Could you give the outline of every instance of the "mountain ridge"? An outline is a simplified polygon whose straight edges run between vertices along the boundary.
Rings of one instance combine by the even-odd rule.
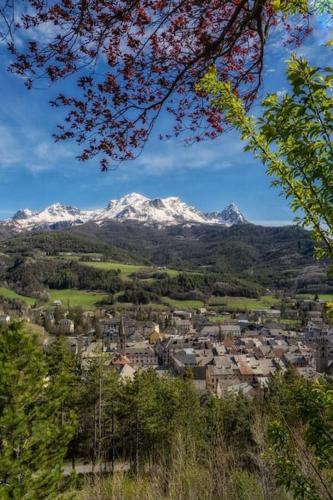
[[[91,221],[102,226],[105,222],[114,221],[122,222],[129,221],[136,221],[149,226],[162,227],[191,224],[216,224],[228,227],[248,222],[237,206],[233,202],[219,212],[204,213],[192,206],[185,203],[178,197],[173,196],[164,198],[149,198],[138,193],[130,193],[118,199],[110,200],[105,208],[93,210],[82,210],[71,205],[53,204],[39,211],[33,211],[27,208],[18,210],[11,219],[1,222],[7,227],[17,232],[26,230],[61,229],[68,227],[81,225]]]

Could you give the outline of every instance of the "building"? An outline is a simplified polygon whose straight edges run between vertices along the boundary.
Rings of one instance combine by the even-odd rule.
[[[126,333],[123,316],[119,324],[118,335],[117,349],[120,354],[125,355],[126,355]]]
[[[128,358],[129,362],[132,366],[137,368],[148,367],[154,367],[158,366],[158,358],[156,354],[154,349],[146,343],[144,342],[126,346],[126,357]]]
[[[314,342],[316,346],[315,354],[315,358],[316,370],[321,373],[325,373],[329,372],[332,368],[333,362],[333,328],[324,327],[317,333],[314,339]]]
[[[208,325],[203,327],[199,335],[213,337],[217,338],[230,336],[231,337],[236,337],[241,335],[241,328],[237,321],[237,323],[226,323],[219,325]]]
[[[0,317],[0,324],[6,324],[10,323],[11,318],[10,315],[6,314],[1,314]]]
[[[192,324],[191,320],[187,319],[183,319],[176,317],[174,320],[175,326],[178,332],[182,334],[186,334],[190,332],[192,329]]]
[[[62,318],[64,319],[60,319],[58,323],[58,331],[64,334],[70,334],[74,333],[74,321],[70,319],[66,318]]]

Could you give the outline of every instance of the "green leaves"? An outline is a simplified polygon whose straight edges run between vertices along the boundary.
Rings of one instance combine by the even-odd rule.
[[[262,103],[263,109],[262,116],[256,119],[248,116],[241,101],[233,91],[229,82],[221,82],[217,80],[216,73],[212,67],[196,87],[210,97],[210,106],[224,113],[225,120],[240,131],[243,140],[247,143],[245,149],[252,152],[266,167],[268,175],[273,176],[273,186],[279,186],[284,195],[289,199],[291,208],[298,216],[297,221],[303,226],[312,230],[313,235],[317,242],[317,257],[333,256],[333,95],[332,91],[333,73],[332,67],[322,69],[310,66],[305,59],[294,56],[289,60],[287,75],[292,91],[280,97],[276,93],[266,96]]]
[[[0,498],[28,499],[54,498],[60,489],[62,477],[62,466],[67,447],[75,429],[75,421],[72,414],[62,415],[62,404],[66,389],[57,376],[49,376],[48,367],[36,339],[28,335],[19,324],[11,324],[0,336],[0,430],[1,434],[0,449]]]

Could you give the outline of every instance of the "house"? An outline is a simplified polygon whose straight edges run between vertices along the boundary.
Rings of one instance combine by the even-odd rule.
[[[0,317],[0,324],[6,324],[10,323],[11,318],[10,315],[6,314],[1,314]]]
[[[175,310],[174,312],[173,310],[173,316],[176,317],[180,318],[186,320],[184,319],[190,320],[192,317],[192,312],[190,311],[179,310]]]
[[[203,336],[208,336],[217,338],[221,336],[226,338],[227,336],[232,337],[241,336],[241,329],[239,323],[229,323],[227,324],[225,323],[220,325],[212,325],[204,326],[199,334]]]
[[[146,343],[140,342],[142,343],[136,343],[132,345],[130,344],[126,344],[126,356],[128,359],[130,364],[135,367],[154,367],[158,365],[158,359],[157,355],[152,347]]]
[[[198,349],[211,349],[212,345],[210,341],[206,339],[199,339],[195,336],[188,336],[176,335],[174,336],[170,336],[163,341],[157,343],[155,347],[155,351],[162,366],[166,367],[170,367],[170,361],[171,355],[183,349],[193,348]]]
[[[285,352],[283,356],[283,360],[286,364],[287,365],[292,365],[296,367],[304,367],[308,365],[308,361],[304,355],[302,353],[298,352]]]
[[[206,376],[206,383],[208,391],[216,394],[228,385],[232,383],[236,383],[238,380],[237,376],[238,369],[237,365],[234,360],[233,356],[224,355],[215,357],[213,363],[207,367]]]
[[[174,372],[178,375],[183,375],[187,369],[190,369],[192,373],[195,380],[206,380],[206,374],[207,366],[212,363],[214,358],[213,353],[211,349],[194,349],[193,347],[189,347],[175,352],[170,355],[170,365]]]
[[[119,375],[122,380],[127,381],[125,380],[133,381],[136,371],[132,366],[128,364],[124,364],[119,371]]]
[[[277,368],[272,359],[266,358],[257,359],[256,357],[248,355],[238,355],[234,356],[239,372],[239,377],[241,382],[248,382],[252,383],[257,381],[258,378],[267,377],[271,376],[277,369]]]
[[[76,355],[80,354],[83,350],[86,350],[89,345],[90,341],[89,337],[80,335],[81,336],[70,336],[66,337],[66,340],[68,344],[69,349],[71,353]]]
[[[190,320],[189,319],[185,319],[175,318],[174,323],[175,321],[175,326],[178,332],[182,334],[185,334],[189,333],[192,329],[192,324]]]
[[[110,318],[101,318],[99,322],[100,329],[104,339],[113,340],[118,337],[119,325],[120,321],[118,319]]]
[[[249,398],[251,399],[256,395],[256,391],[252,385],[248,383],[244,382],[245,383],[240,383],[231,385],[227,387],[226,392],[230,394],[243,394]]]
[[[62,318],[64,319],[59,320],[58,325],[58,331],[64,334],[70,334],[74,333],[74,321],[70,319],[66,318]]]
[[[149,339],[149,344],[156,344],[158,342],[162,341],[163,337],[159,332],[160,331],[153,331],[149,336],[148,341]]]

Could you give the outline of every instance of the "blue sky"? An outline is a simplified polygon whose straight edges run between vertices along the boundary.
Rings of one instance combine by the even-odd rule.
[[[159,141],[157,128],[153,133],[150,141],[143,153],[137,160],[122,165],[115,171],[100,173],[98,162],[79,163],[75,158],[78,151],[73,143],[53,143],[52,134],[61,119],[61,112],[50,108],[47,102],[56,95],[56,88],[44,88],[28,91],[24,87],[22,80],[6,72],[7,56],[2,49],[0,57],[0,218],[9,218],[18,208],[40,209],[49,204],[58,202],[86,208],[104,207],[107,201],[133,191],[153,197],[177,196],[205,211],[222,209],[229,202],[236,202],[249,220],[266,224],[283,224],[293,220],[287,204],[276,189],[271,187],[263,167],[248,154],[243,152],[241,141],[235,132],[230,132],[212,142],[204,142],[191,146],[185,146],[181,140]],[[284,75],[285,61],[288,55],[277,33],[270,43],[266,57],[264,85],[261,90],[261,97],[268,91],[283,91],[286,87]],[[333,60],[332,52],[324,46],[326,40],[333,37],[332,26],[325,20],[316,20],[315,30],[300,50],[313,64],[326,65]],[[159,126],[162,130],[167,118],[162,116]]]

